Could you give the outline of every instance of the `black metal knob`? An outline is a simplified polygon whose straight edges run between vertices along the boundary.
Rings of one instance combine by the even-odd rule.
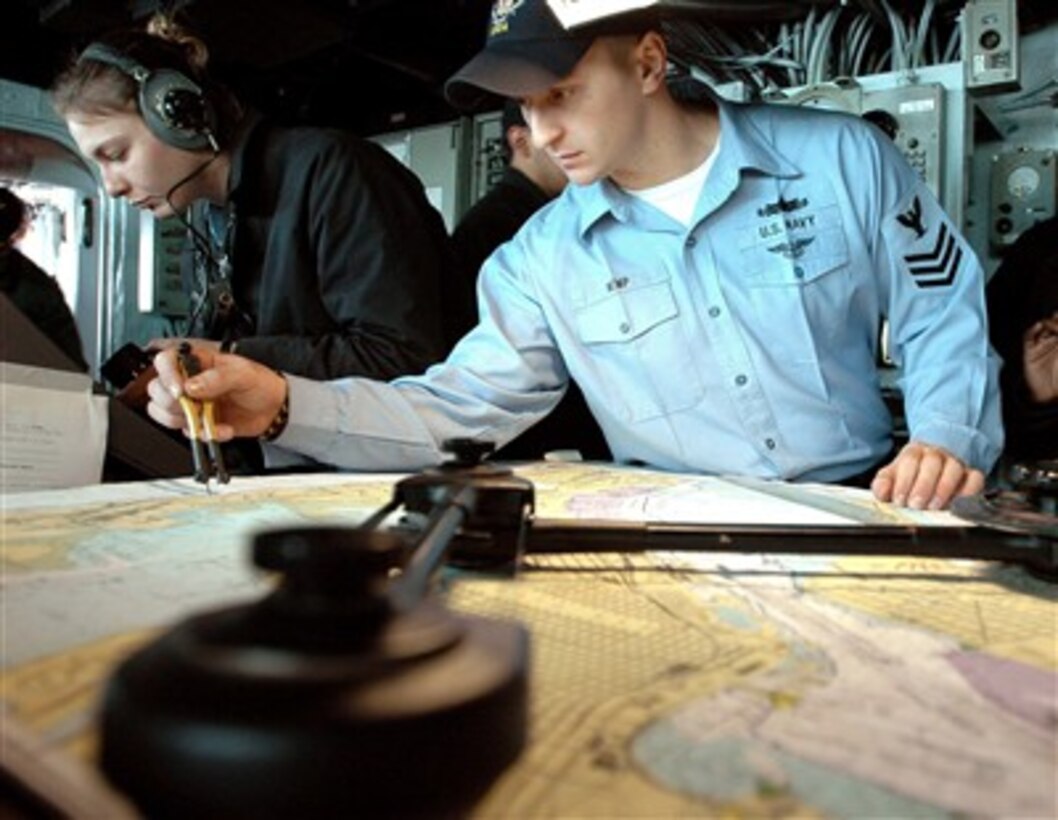
[[[322,622],[313,630],[319,635],[334,633],[341,643],[352,628],[370,631],[377,628],[391,607],[387,597],[391,573],[405,563],[410,543],[394,532],[334,527],[304,527],[263,532],[255,536],[252,547],[253,560],[257,567],[282,574],[281,583],[259,608],[260,614],[279,618],[262,626],[265,630],[299,642],[298,631],[304,629],[304,619]]]
[[[473,467],[481,463],[495,451],[495,442],[483,441],[466,438],[445,439],[441,449],[454,455],[456,459],[448,466],[459,467]]]
[[[323,587],[341,588],[360,587],[379,577],[386,577],[390,570],[402,564],[407,546],[404,539],[391,532],[358,530],[345,527],[306,527],[274,530],[257,534],[253,542],[252,551],[254,564],[263,569],[282,573],[285,578]]]
[[[204,613],[185,620],[121,664],[108,683],[102,714],[100,763],[107,776],[150,818],[205,817],[301,818],[346,817],[462,817],[503,769],[517,757],[526,739],[528,692],[528,633],[518,625],[449,613],[432,594],[412,606],[388,607],[385,589],[389,569],[403,551],[403,539],[363,530],[305,529],[258,534],[253,551],[258,566],[283,572],[282,585],[263,600]],[[362,585],[354,595],[341,592]]]

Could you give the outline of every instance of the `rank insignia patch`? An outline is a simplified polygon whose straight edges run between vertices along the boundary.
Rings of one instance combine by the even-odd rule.
[[[942,221],[932,250],[926,253],[905,255],[904,259],[908,266],[908,270],[918,287],[923,288],[940,287],[950,285],[956,276],[962,259],[963,251],[958,245],[955,236]]]
[[[917,238],[923,237],[926,233],[926,229],[922,222],[922,208],[920,199],[916,196],[913,201],[912,206],[906,213],[899,214],[896,218],[900,224],[914,232]]]

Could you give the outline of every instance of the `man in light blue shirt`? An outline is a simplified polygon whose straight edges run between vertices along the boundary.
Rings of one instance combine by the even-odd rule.
[[[676,470],[835,482],[866,473],[878,498],[916,507],[944,508],[955,495],[979,492],[1002,447],[997,381],[998,362],[987,342],[981,265],[923,183],[881,132],[854,117],[797,108],[712,102],[684,106],[673,98],[665,84],[666,45],[655,24],[637,15],[618,17],[587,32],[563,30],[542,0],[495,3],[486,48],[445,87],[453,102],[464,105],[483,89],[519,100],[534,137],[574,183],[486,261],[479,280],[480,323],[443,362],[421,376],[380,383],[356,378],[324,383],[279,376],[236,357],[202,353],[208,372],[183,385],[169,357],[160,357],[150,412],[160,422],[179,428],[183,422],[173,395],[218,399],[225,436],[263,434],[277,445],[325,463],[356,469],[414,469],[439,462],[444,439],[470,436],[503,444],[549,412],[572,377],[580,385],[616,459]],[[891,417],[882,399],[875,360],[882,318],[890,319],[890,353],[901,369],[911,441],[893,457]]]

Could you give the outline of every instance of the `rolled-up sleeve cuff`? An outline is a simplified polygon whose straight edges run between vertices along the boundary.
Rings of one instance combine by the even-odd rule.
[[[322,430],[334,434],[338,429],[337,395],[329,383],[310,380],[288,374],[284,374],[288,384],[289,396],[289,414],[286,427],[282,433],[273,443],[284,448],[306,452],[306,447],[311,446]]]
[[[912,438],[917,441],[945,449],[971,467],[987,474],[993,468],[1001,453],[1003,443],[1001,433],[994,439],[977,429],[942,421],[936,420],[924,424],[912,431]]]
[[[318,462],[345,469],[366,470],[411,470],[433,465],[441,461],[441,454],[422,422],[389,385],[355,378],[323,382],[287,375],[289,390],[289,418],[285,429],[272,444],[311,458]]]

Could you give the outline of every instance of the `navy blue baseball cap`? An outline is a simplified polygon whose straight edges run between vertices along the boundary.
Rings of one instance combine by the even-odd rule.
[[[659,26],[656,12],[632,12],[568,30],[561,24],[545,0],[496,0],[491,7],[485,47],[445,83],[444,93],[449,102],[459,109],[472,109],[492,95],[518,99],[542,91],[552,86],[570,73],[598,36],[639,33]]]

